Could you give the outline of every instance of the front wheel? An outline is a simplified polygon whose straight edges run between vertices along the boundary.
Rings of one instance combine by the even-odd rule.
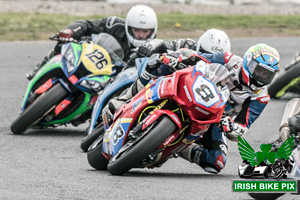
[[[80,146],[83,151],[86,152],[88,151],[88,149],[90,146],[99,136],[104,134],[104,126],[102,125],[97,127],[92,131],[92,132],[83,139]]]
[[[268,91],[271,98],[273,98],[277,99],[281,97],[287,93],[288,92],[293,92],[300,93],[299,91],[297,91],[300,87],[300,62],[299,62],[292,68],[286,71],[272,82],[268,87]]]
[[[159,122],[140,140],[134,144],[125,151],[120,154],[115,155],[108,164],[108,171],[113,175],[121,175],[125,173],[138,164],[152,152],[168,138],[175,130],[176,126],[172,120],[168,116],[163,116]]]
[[[102,135],[100,136],[99,136],[98,140],[95,141],[88,150],[87,157],[88,161],[91,166],[97,170],[106,170],[107,168],[108,160],[102,155],[103,139],[103,135]]]
[[[61,84],[57,84],[44,93],[42,95],[26,108],[24,112],[20,114],[18,118],[12,123],[11,127],[11,131],[15,134],[21,134],[27,130],[28,128],[36,123],[51,109],[59,103],[67,96],[68,92]]]

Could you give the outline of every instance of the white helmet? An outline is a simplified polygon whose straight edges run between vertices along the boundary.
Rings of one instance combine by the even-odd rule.
[[[144,29],[151,29],[151,33],[147,39],[151,39],[155,38],[157,30],[157,17],[155,11],[151,8],[145,5],[136,5],[131,8],[127,14],[126,19],[125,27],[126,33],[128,40],[132,45],[136,47],[145,42],[147,40],[139,40],[134,38],[131,28]]]
[[[231,50],[231,44],[229,39],[227,35],[224,31],[216,29],[210,29],[201,35],[197,43],[196,51],[199,52],[199,51],[203,53],[211,53],[230,52]]]

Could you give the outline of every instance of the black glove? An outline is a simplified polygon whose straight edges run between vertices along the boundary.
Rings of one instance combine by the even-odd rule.
[[[145,43],[143,44],[138,47],[137,48],[136,52],[139,57],[149,57],[153,54],[153,50],[152,46],[148,43]]]
[[[141,57],[149,57],[154,53],[161,53],[166,52],[165,45],[164,41],[160,39],[152,39],[154,40],[147,41],[147,42],[143,44],[138,47],[137,48],[136,53]]]

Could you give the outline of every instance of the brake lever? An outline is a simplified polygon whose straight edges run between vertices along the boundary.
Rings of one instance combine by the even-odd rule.
[[[50,40],[54,41],[58,41],[58,34],[56,34],[54,35],[49,37]]]

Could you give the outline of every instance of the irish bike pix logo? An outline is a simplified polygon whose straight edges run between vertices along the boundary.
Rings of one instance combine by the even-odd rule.
[[[272,178],[276,179],[281,178],[286,178],[288,173],[290,173],[293,167],[293,159],[290,157],[293,151],[294,139],[293,135],[285,141],[278,149],[277,151],[272,151],[272,144],[261,144],[260,147],[261,151],[255,152],[249,143],[243,138],[239,136],[238,139],[238,149],[242,159],[243,159],[243,164],[239,168],[239,176],[242,178]]]
[[[272,144],[260,144],[260,151],[255,152],[255,151],[247,141],[242,137],[238,136],[238,147],[239,153],[243,161],[242,165],[239,166],[238,171],[239,177],[245,180],[237,180],[233,181],[233,191],[265,191],[272,192],[276,191],[295,192],[297,189],[297,181],[292,179],[288,179],[288,174],[292,172],[294,160],[292,154],[294,143],[294,136],[292,135],[276,150],[272,148]]]

